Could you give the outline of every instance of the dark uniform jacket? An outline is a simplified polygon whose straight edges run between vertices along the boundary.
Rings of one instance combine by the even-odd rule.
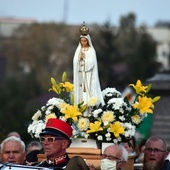
[[[42,167],[46,167],[51,169],[58,170],[65,169],[67,164],[70,159],[66,153],[65,155],[58,157],[55,158],[53,162],[49,161],[50,160],[43,161],[36,165],[34,166]]]

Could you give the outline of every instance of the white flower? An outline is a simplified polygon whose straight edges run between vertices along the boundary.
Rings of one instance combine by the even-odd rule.
[[[101,117],[102,121],[107,125],[109,122],[113,122],[115,120],[115,116],[113,111],[104,111]]]
[[[35,121],[39,119],[41,116],[42,118],[42,114],[40,110],[38,110],[34,115],[32,118],[33,121]]]
[[[102,112],[102,109],[98,109],[93,112],[92,113],[95,119],[96,118],[98,117],[98,114]]]
[[[88,129],[90,121],[89,123],[89,119],[85,118],[80,118],[78,122],[78,123],[77,127],[82,131],[84,131]]]
[[[97,136],[97,140],[102,141],[103,139],[102,135],[98,135],[100,136]]]
[[[119,115],[119,119],[122,121],[125,121],[125,119],[124,115],[120,116]]]
[[[111,96],[116,97],[120,97],[121,95],[121,93],[114,88],[107,88],[103,90],[102,93],[104,99],[106,97],[104,96],[113,97]]]
[[[136,127],[130,123],[123,123],[121,124],[125,129],[124,136],[126,137],[130,137],[134,136],[136,131]]]
[[[88,106],[94,106],[98,105],[99,99],[100,98],[93,96],[95,97],[92,97],[89,99]]]
[[[110,132],[109,132],[105,134],[106,137],[110,137],[111,136]]]
[[[117,110],[121,109],[119,108],[121,107],[124,105],[124,101],[123,98],[113,98],[108,101],[108,105],[112,105],[113,109]]]

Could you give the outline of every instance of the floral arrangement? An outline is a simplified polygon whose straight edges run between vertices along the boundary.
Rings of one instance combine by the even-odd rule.
[[[101,141],[117,143],[124,142],[128,141],[131,137],[135,135],[136,129],[142,122],[145,117],[149,114],[152,114],[154,109],[154,103],[158,101],[161,98],[158,96],[152,99],[148,95],[151,88],[151,83],[147,86],[143,86],[140,80],[137,80],[136,85],[130,84],[129,86],[134,89],[135,96],[133,101],[129,101],[127,96],[123,98],[121,93],[114,88],[107,88],[102,91],[103,96],[105,103],[104,107],[98,102],[98,98],[95,96],[91,98],[88,104],[81,103],[77,105],[74,105],[74,97],[72,93],[74,88],[72,83],[66,81],[66,73],[63,73],[62,78],[62,83],[57,84],[53,77],[51,79],[52,87],[48,90],[56,92],[59,97],[55,97],[47,101],[46,105],[36,112],[32,118],[33,122],[29,125],[28,129],[28,133],[37,138],[38,138],[41,131],[45,128],[45,124],[48,119],[54,117],[62,120],[68,123],[72,126],[73,130],[73,134],[72,138],[76,138],[80,137],[94,139],[98,141]],[[88,108],[88,116],[84,116],[83,114]],[[66,93],[68,95],[62,95]]]

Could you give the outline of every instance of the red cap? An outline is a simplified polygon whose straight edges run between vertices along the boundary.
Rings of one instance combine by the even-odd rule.
[[[42,133],[40,133],[40,136],[46,135],[61,136],[66,137],[64,138],[70,139],[72,135],[72,127],[67,123],[59,119],[54,118],[50,118],[50,120],[49,118],[46,124],[46,126]]]

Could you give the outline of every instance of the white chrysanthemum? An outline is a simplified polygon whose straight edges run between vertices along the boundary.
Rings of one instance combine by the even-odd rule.
[[[122,123],[121,125],[123,126],[125,130],[124,135],[126,137],[130,137],[134,136],[136,131],[136,127],[130,123]]]
[[[112,137],[111,136],[110,132],[109,132],[105,134],[105,137],[110,138],[108,137]]]
[[[108,125],[108,122],[113,122],[115,120],[115,116],[113,111],[104,111],[101,117],[102,121],[105,123],[105,121]]]
[[[99,113],[103,112],[102,111],[102,109],[96,109],[98,110],[94,110],[92,113],[92,115],[95,117],[93,118],[97,118]]]
[[[103,90],[102,93],[103,98],[105,98],[105,96],[112,97],[110,96],[120,97],[121,95],[121,93],[120,92],[115,89],[117,88],[107,88]]]
[[[40,110],[38,110],[34,115],[32,118],[33,121],[37,121],[41,116],[42,118],[42,114]]]
[[[52,98],[48,100],[46,105],[48,106],[51,105],[58,107],[59,107],[61,103],[65,103],[63,99],[62,101],[62,99],[53,97],[54,98]]]
[[[113,139],[109,137],[108,138],[107,136],[106,141],[111,141]]]
[[[100,135],[98,135],[97,138],[98,141],[102,141],[103,139],[104,138]]]
[[[114,140],[113,138],[113,143],[117,144],[118,142],[119,141],[115,138]]]
[[[119,112],[123,114],[124,113],[124,109],[122,107],[121,109],[120,107]]]
[[[99,99],[100,98],[93,96],[95,97],[92,97],[89,99],[88,106],[94,106],[98,105]]]
[[[35,134],[33,135],[37,138],[39,138],[39,135],[45,127],[45,123],[41,120],[37,121],[33,121],[33,123],[29,125],[28,129],[28,133]]]
[[[78,123],[77,127],[82,131],[84,131],[88,129],[90,121],[89,123],[89,119],[85,118],[80,118],[78,122]]]
[[[46,110],[45,113],[47,115],[51,114],[51,110]]]
[[[106,122],[103,122],[104,126],[106,126],[110,123],[108,121],[104,121]]]
[[[36,131],[34,136],[37,138],[39,138],[39,134],[41,133],[44,128],[45,130],[45,123],[43,122],[39,122],[36,128]]]
[[[124,106],[124,102],[123,98],[113,98],[109,100],[108,103],[110,105],[112,105],[113,109],[118,110],[120,109],[120,107]]]
[[[132,122],[136,124],[139,124],[141,121],[141,117],[139,115],[135,115],[130,118],[132,118]]]
[[[46,109],[45,105],[44,107],[43,105],[41,108],[42,111],[45,111]]]
[[[52,105],[48,107],[48,111],[49,109],[50,111],[55,107]]]
[[[125,119],[124,115],[120,116],[119,115],[119,119],[122,121],[125,121]]]

